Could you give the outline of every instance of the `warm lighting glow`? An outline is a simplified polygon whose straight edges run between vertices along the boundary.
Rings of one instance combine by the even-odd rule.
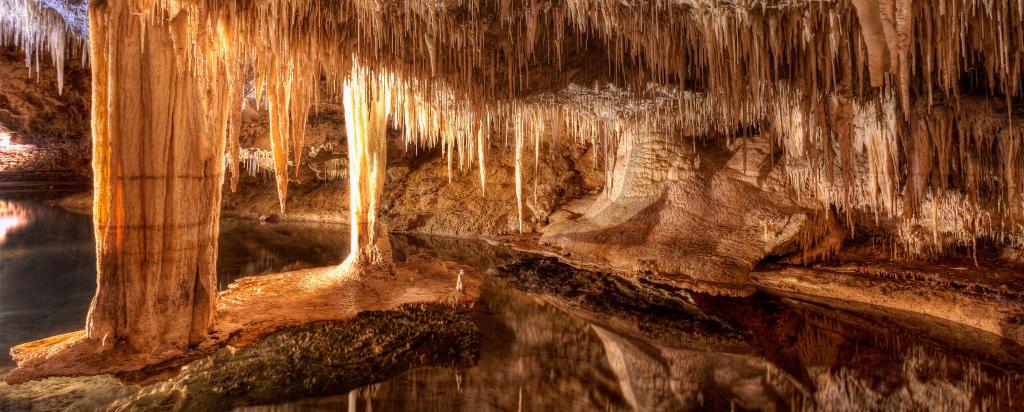
[[[34,149],[34,145],[20,144],[11,142],[12,137],[10,133],[0,132],[0,153],[8,153],[30,151],[28,150]]]
[[[27,224],[29,220],[29,215],[24,209],[14,202],[0,200],[0,247],[5,243],[7,234]],[[3,139],[4,135],[0,133],[0,146],[2,146],[4,141]]]
[[[15,168],[21,159],[26,157],[20,153],[29,151],[35,148],[34,146],[30,145],[16,144],[11,142],[12,137],[10,133],[4,132],[0,132],[0,172],[11,168]]]
[[[17,169],[18,164],[26,157],[23,153],[35,149],[35,146],[30,145],[18,144],[10,142],[12,137],[10,133],[0,132],[0,172],[12,168]]]
[[[79,39],[73,36],[63,18],[53,8],[41,6],[38,2],[25,0],[0,0],[0,46],[15,45],[25,53],[25,64],[38,72],[42,53],[45,51],[49,53],[52,65],[56,68],[58,92],[62,93],[64,82],[64,69],[66,56],[72,48],[78,46]]]
[[[389,79],[384,77],[375,82],[369,79],[370,74],[363,71],[355,64],[352,76],[344,85],[343,100],[348,147],[350,199],[351,253],[342,264],[342,268],[349,268],[365,259],[371,262],[376,262],[383,258],[390,260],[390,256],[375,256],[377,238],[376,227],[377,208],[382,191],[384,173],[386,158],[386,135],[387,123],[392,96]]]

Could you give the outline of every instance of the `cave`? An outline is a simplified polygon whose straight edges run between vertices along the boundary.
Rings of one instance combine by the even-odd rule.
[[[0,350],[0,411],[99,410],[611,410],[620,411],[759,410],[1020,410],[1024,405],[1024,19],[1022,0],[0,0]]]

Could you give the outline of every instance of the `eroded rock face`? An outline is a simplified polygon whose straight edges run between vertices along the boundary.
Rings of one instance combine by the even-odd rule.
[[[486,237],[517,232],[516,198],[514,188],[514,161],[511,150],[496,144],[489,149],[486,186],[482,191],[476,165],[459,166],[457,160],[450,170],[439,149],[420,149],[404,146],[393,137],[389,140],[387,168],[380,208],[380,219],[390,230],[457,237]],[[274,215],[283,220],[317,221],[348,223],[348,173],[328,177],[325,171],[332,167],[347,170],[346,148],[332,142],[345,137],[338,130],[343,124],[336,113],[315,116],[317,126],[307,133],[307,139],[315,142],[308,146],[306,160],[302,169],[293,178],[285,214],[279,214],[269,173],[257,171],[250,177],[244,169],[238,192],[225,192],[224,214],[255,218]],[[596,194],[602,185],[601,168],[595,165],[595,155],[590,145],[562,142],[551,147],[544,146],[535,162],[532,153],[527,156],[524,174],[524,223],[528,232],[547,225],[551,214],[575,200]],[[331,143],[328,149],[311,150]],[[260,129],[254,121],[250,127]]]
[[[658,281],[700,290],[733,294],[752,294],[748,272],[771,251],[798,233],[807,215],[780,189],[777,174],[761,175],[769,159],[765,144],[754,141],[735,150],[697,151],[682,138],[653,134],[637,134],[628,139],[619,147],[607,186],[581,217],[545,227],[541,242],[555,245],[574,259],[602,263],[619,270],[643,274]]]
[[[5,73],[0,78],[0,132],[6,135],[0,138],[20,147],[5,147],[0,150],[0,171],[65,171],[81,178],[89,176],[89,156],[90,150],[89,115],[90,105],[89,70],[76,64],[70,64],[65,73],[65,89],[63,93],[58,92],[56,73],[51,65],[44,63],[38,72],[25,66],[23,51],[3,46],[0,50],[0,72]]]

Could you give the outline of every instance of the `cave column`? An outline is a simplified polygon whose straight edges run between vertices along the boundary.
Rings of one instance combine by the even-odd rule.
[[[94,226],[96,239],[98,288],[87,319],[87,335],[107,347],[126,344],[135,349],[148,352],[184,350],[205,340],[213,318],[216,289],[216,261],[224,150],[224,116],[228,106],[218,103],[224,68],[212,74],[187,56],[192,40],[188,37],[187,13],[183,11],[146,19],[127,1],[94,1],[90,6],[93,109]]]
[[[373,77],[357,66],[344,86],[343,94],[348,151],[351,241],[351,252],[341,267],[343,272],[354,272],[370,266],[390,273],[392,259],[387,230],[377,219],[385,176],[387,152],[387,121],[391,95],[387,81]]]

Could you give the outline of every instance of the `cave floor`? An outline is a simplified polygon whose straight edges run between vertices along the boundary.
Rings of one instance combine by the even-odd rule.
[[[520,251],[551,257],[571,266],[591,270],[612,272],[620,276],[635,278],[669,287],[722,296],[749,296],[757,290],[780,296],[794,297],[841,305],[851,302],[934,317],[966,325],[1024,344],[1024,287],[1024,264],[1013,267],[970,261],[942,261],[930,263],[907,263],[884,258],[862,259],[873,254],[865,253],[857,259],[845,256],[849,261],[828,264],[802,265],[778,263],[763,264],[751,271],[751,287],[712,283],[680,276],[667,276],[655,273],[628,273],[580,259],[553,246],[541,243],[538,233],[503,235],[492,239],[491,243],[510,247]]]
[[[541,237],[540,233],[525,233],[523,234],[509,234],[492,237],[489,241],[494,244],[507,246],[522,252],[552,257],[566,264],[576,267],[590,270],[610,272],[620,276],[642,279],[675,288],[680,288],[696,292],[722,296],[744,297],[752,294],[757,290],[753,285],[746,285],[731,283],[722,283],[692,278],[681,274],[667,274],[650,272],[640,273],[633,271],[620,269],[600,262],[594,262],[586,258],[573,255],[554,245],[545,244],[540,241]]]
[[[911,309],[898,309],[763,286],[753,295],[741,298],[687,292],[639,278],[612,276],[605,272],[576,269],[558,262],[473,240],[391,235],[396,261],[420,261],[421,273],[435,271],[436,288],[398,272],[405,290],[382,290],[366,279],[352,278],[348,287],[328,290],[310,286],[305,290],[315,308],[355,298],[363,313],[318,311],[290,300],[281,308],[285,292],[318,274],[345,255],[345,227],[226,219],[222,223],[220,277],[224,327],[216,332],[225,339],[195,359],[182,358],[133,373],[87,377],[42,379],[17,385],[0,384],[0,410],[164,410],[174,405],[186,410],[221,410],[262,405],[285,410],[342,409],[350,405],[377,410],[687,410],[757,409],[854,410],[870,409],[965,410],[983,407],[1008,411],[1020,406],[1016,388],[1024,387],[1024,347],[1009,337]],[[57,261],[56,255],[91,258],[90,235],[88,218],[71,216],[45,203],[12,201],[26,221],[10,232],[0,250],[3,281],[0,338],[12,344],[56,334],[81,325],[95,273],[81,272],[81,282],[63,278],[40,282],[36,261]],[[455,310],[449,305],[389,305],[384,300],[448,300],[453,292],[459,267],[469,300]],[[876,289],[880,293],[922,293],[940,272],[917,278],[905,269],[905,277],[892,280],[908,289]],[[64,302],[78,300],[64,322],[29,329],[20,325],[51,323]],[[993,296],[973,284],[965,289],[1015,305],[1020,299],[1008,292]],[[754,278],[792,269],[782,265],[753,272]],[[1013,278],[1006,278],[995,290],[1017,290]],[[67,268],[89,266],[90,260],[67,262]],[[425,253],[463,266],[417,257]],[[866,269],[849,275],[885,277]],[[26,298],[48,299],[40,306]],[[59,237],[45,236],[59,226]],[[320,321],[337,317],[345,322]]]
[[[142,352],[120,347],[104,347],[100,340],[88,338],[83,330],[27,343],[11,348],[11,355],[19,366],[4,378],[12,384],[53,376],[78,376],[112,374],[130,382],[149,381],[224,346],[240,347],[252,345],[268,334],[281,329],[319,322],[349,320],[364,312],[394,309],[409,304],[443,304],[455,307],[471,305],[479,296],[480,274],[472,268],[441,260],[425,255],[416,255],[394,265],[392,273],[385,273],[374,268],[353,273],[338,273],[338,267],[326,267],[240,278],[219,294],[214,325],[207,340],[186,351]]]

